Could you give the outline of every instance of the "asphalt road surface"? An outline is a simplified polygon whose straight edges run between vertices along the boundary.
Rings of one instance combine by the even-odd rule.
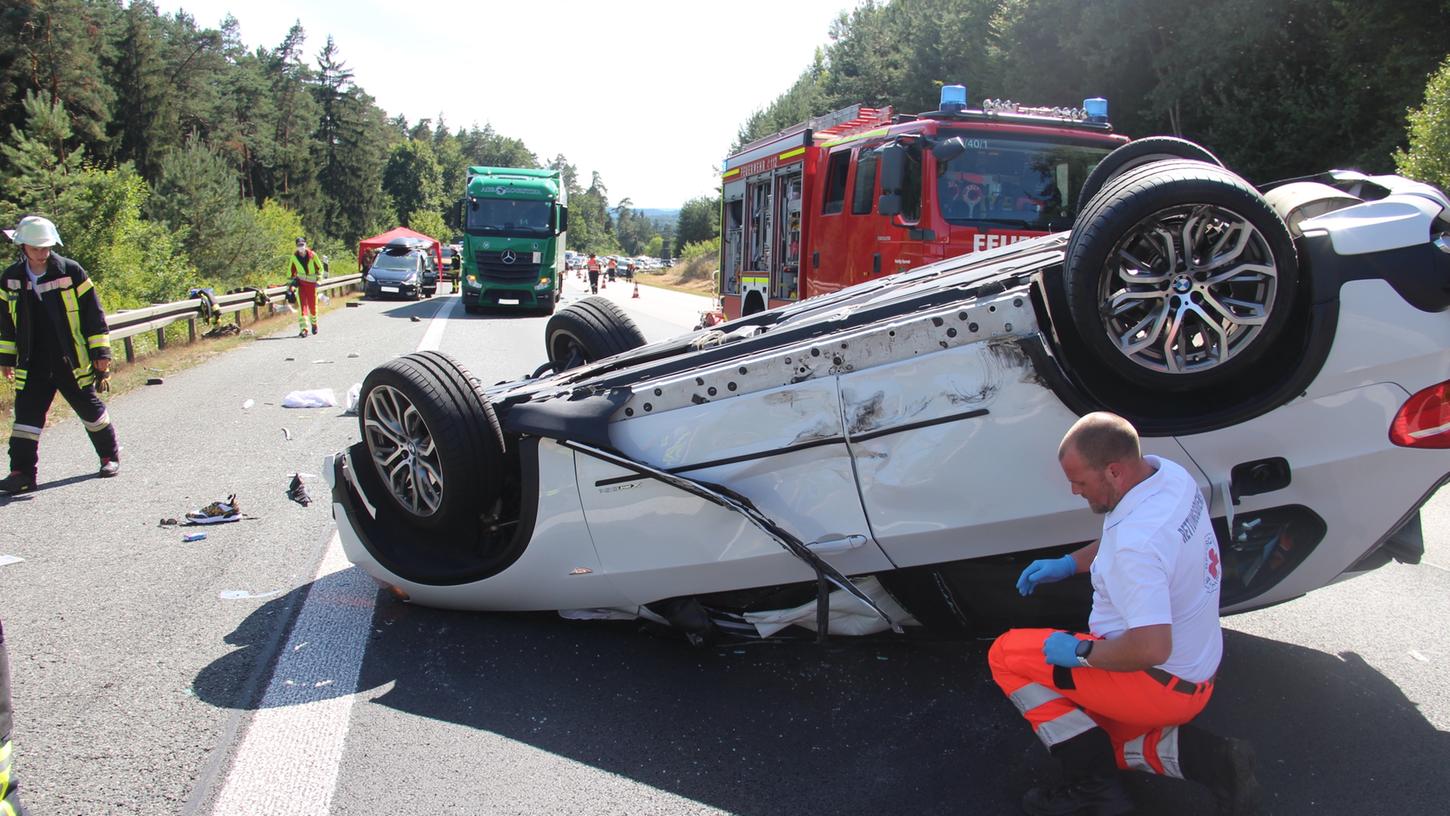
[[[331,387],[340,398],[374,366],[420,347],[442,348],[489,382],[517,378],[541,363],[544,317],[466,316],[453,297],[418,302],[369,303],[325,314],[318,338],[299,339],[284,331],[110,402],[125,462],[119,479],[96,480],[94,455],[76,421],[48,428],[41,447],[41,491],[0,502],[0,557],[0,605],[14,673],[17,765],[26,800],[37,816],[53,814],[786,814],[1012,814],[1025,787],[1054,778],[1053,763],[989,679],[983,642],[882,640],[786,641],[701,649],[633,623],[574,623],[549,614],[464,614],[400,604],[337,557],[320,460],[357,439],[357,421],[339,409],[284,409],[288,391]],[[1218,689],[1202,721],[1255,743],[1271,814],[1435,814],[1450,802],[1450,493],[1435,498],[1423,517],[1429,551],[1421,566],[1393,565],[1276,608],[1228,618],[1227,650]],[[607,289],[656,341],[690,328],[702,303],[682,295],[619,283]],[[1186,784],[1141,778],[1132,784],[1144,813],[1210,814],[1207,793]],[[181,529],[158,523],[234,492],[246,517],[188,544]],[[301,473],[316,503],[304,508],[283,495],[293,473]]]

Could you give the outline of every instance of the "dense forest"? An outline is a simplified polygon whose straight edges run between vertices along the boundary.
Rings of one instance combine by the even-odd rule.
[[[1333,166],[1384,172],[1394,169],[1393,153],[1406,144],[1407,110],[1423,101],[1428,78],[1450,51],[1450,0],[1038,0],[867,0],[833,24],[828,42],[789,88],[740,127],[737,145],[816,115],[855,103],[894,105],[900,113],[935,109],[942,84],[965,83],[974,107],[984,98],[1006,98],[1037,105],[1077,105],[1085,97],[1106,96],[1115,129],[1132,136],[1171,134],[1202,142],[1242,175],[1257,182],[1321,171]]]
[[[489,125],[452,128],[443,115],[414,122],[387,113],[355,82],[340,42],[311,39],[299,24],[273,46],[247,46],[231,17],[211,29],[183,13],[164,15],[147,0],[6,0],[0,13],[0,223],[12,224],[21,213],[42,212],[59,222],[67,249],[98,278],[111,308],[175,299],[197,283],[224,287],[277,281],[295,236],[305,235],[346,272],[358,239],[400,223],[442,239],[454,235],[451,210],[469,164],[560,168],[570,191],[570,248],[607,253],[712,257],[718,228],[718,196],[684,201],[677,220],[665,223],[636,211],[629,197],[614,199],[597,171],[585,182],[563,154],[544,159]],[[737,145],[850,103],[889,104],[906,113],[933,108],[941,84],[965,82],[974,106],[987,96],[1063,106],[1093,95],[1108,97],[1116,129],[1131,135],[1176,134],[1204,143],[1251,181],[1287,177],[1337,166],[1408,172],[1444,185],[1450,180],[1450,67],[1442,67],[1450,41],[1449,0],[993,0],[865,0],[839,16],[809,65],[733,133]]]
[[[59,223],[67,251],[107,284],[100,289],[111,307],[177,299],[197,283],[228,286],[278,281],[295,236],[304,235],[334,262],[334,272],[350,270],[357,240],[400,224],[445,240],[453,236],[452,211],[469,165],[547,166],[562,170],[571,194],[570,247],[587,250],[668,256],[674,249],[674,223],[663,224],[635,212],[628,198],[613,202],[598,172],[585,185],[563,154],[542,162],[522,141],[497,133],[490,125],[451,129],[442,116],[412,123],[383,111],[355,81],[340,47],[331,37],[314,44],[298,24],[276,46],[250,48],[241,42],[233,17],[210,29],[183,13],[165,15],[146,0],[7,0],[0,9],[0,221],[11,225],[23,213],[44,213]]]

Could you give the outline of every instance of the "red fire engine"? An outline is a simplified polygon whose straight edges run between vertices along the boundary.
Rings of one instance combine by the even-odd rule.
[[[966,88],[953,84],[943,88],[941,110],[915,115],[895,115],[891,108],[848,107],[750,143],[726,159],[723,180],[721,267],[718,289],[725,317],[732,319],[967,252],[992,248],[1072,226],[1079,190],[1090,171],[1110,151],[1129,140],[1112,132],[1105,99],[1085,99],[1083,109],[1029,108],[1006,101],[986,100],[980,110],[966,109]]]

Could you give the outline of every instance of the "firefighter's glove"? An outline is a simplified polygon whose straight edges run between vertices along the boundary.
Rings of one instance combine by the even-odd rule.
[[[109,383],[110,373],[107,369],[106,371],[97,370],[95,374],[95,387],[97,392],[102,393],[110,392],[110,387]]]
[[[1077,569],[1076,561],[1070,554],[1056,559],[1041,559],[1033,561],[1023,572],[1016,583],[1018,592],[1024,597],[1031,594],[1039,584],[1061,581],[1074,575]]]
[[[1044,643],[1043,652],[1047,663],[1056,666],[1068,668],[1076,668],[1081,665],[1076,655],[1079,639],[1070,633],[1058,631],[1050,635]]]

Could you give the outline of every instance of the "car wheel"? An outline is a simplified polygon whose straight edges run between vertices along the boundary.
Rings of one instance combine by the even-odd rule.
[[[563,371],[644,345],[646,340],[636,323],[616,304],[604,297],[591,296],[568,306],[551,317],[545,327],[546,354],[555,371]]]
[[[363,442],[390,503],[412,526],[432,531],[466,529],[499,492],[504,441],[499,424],[476,379],[451,358],[437,352],[421,352],[393,360],[372,371],[364,380],[359,402],[359,422]]]
[[[482,314],[484,310],[483,307],[475,303],[465,303],[464,307],[466,313],[472,315],[477,315]]]
[[[1132,169],[1152,162],[1175,159],[1186,159],[1203,162],[1222,167],[1222,162],[1207,149],[1195,143],[1174,137],[1157,136],[1139,139],[1128,143],[1112,151],[1094,168],[1085,181],[1078,197],[1077,213],[1081,215],[1086,209],[1092,198],[1111,180]]]
[[[1063,284],[1071,321],[1082,344],[1108,367],[1131,382],[1151,388],[1184,391],[1221,384],[1245,370],[1268,350],[1289,319],[1299,280],[1296,253],[1287,227],[1263,197],[1244,180],[1224,169],[1197,161],[1158,162],[1110,182],[1080,215],[1067,248]]]

